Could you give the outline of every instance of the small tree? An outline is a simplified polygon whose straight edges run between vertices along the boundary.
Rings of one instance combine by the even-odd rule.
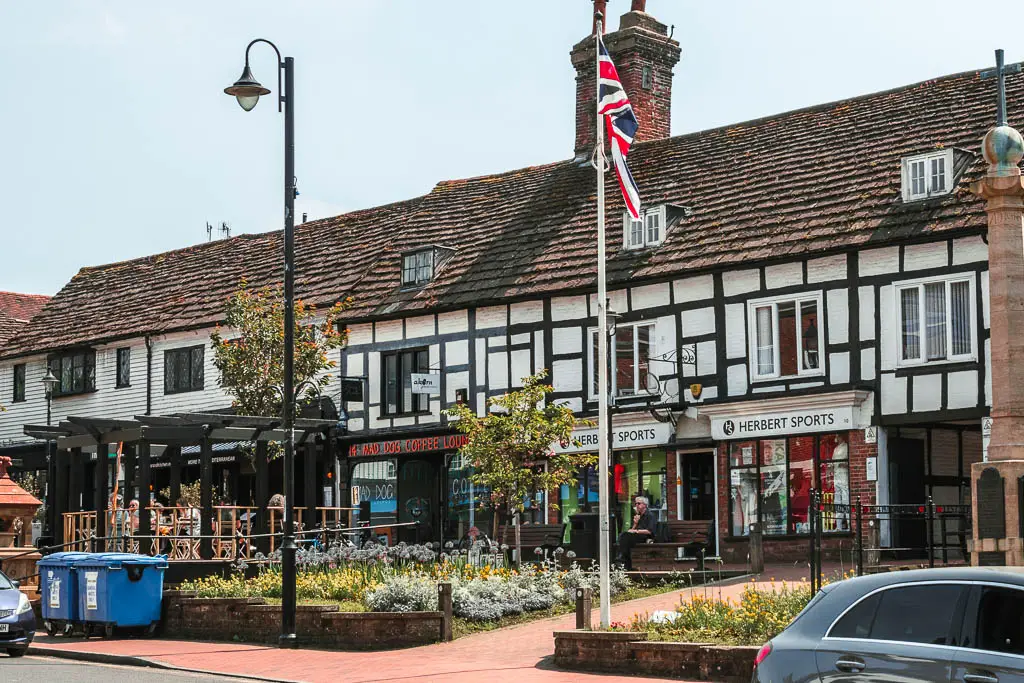
[[[555,451],[553,445],[575,443],[572,434],[577,421],[571,408],[546,401],[546,396],[554,389],[542,382],[548,373],[544,372],[525,378],[521,389],[490,399],[488,405],[496,409],[481,418],[467,405],[460,403],[445,412],[457,420],[456,428],[468,437],[468,441],[459,451],[474,467],[472,481],[490,489],[492,504],[496,513],[495,528],[500,516],[506,521],[524,510],[526,497],[536,491],[548,491],[574,482],[580,469],[595,462],[595,457],[591,454]],[[517,557],[521,557],[517,527],[516,539]]]
[[[224,324],[238,336],[225,337],[219,325],[211,335],[214,363],[219,372],[218,384],[234,397],[233,405],[241,415],[274,416],[281,412],[281,397],[272,387],[283,385],[284,329],[284,305],[280,287],[250,290],[244,280],[227,305]],[[326,386],[332,377],[326,372],[335,367],[337,363],[329,357],[330,351],[343,347],[347,340],[347,330],[339,330],[339,316],[351,301],[346,299],[322,313],[300,300],[295,301],[294,358],[294,379],[296,387],[306,381],[312,382],[319,390]],[[312,399],[315,392],[308,389],[304,392],[305,399]]]

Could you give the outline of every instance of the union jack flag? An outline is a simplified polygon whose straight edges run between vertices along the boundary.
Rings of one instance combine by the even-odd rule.
[[[641,220],[641,211],[639,190],[627,164],[627,156],[639,126],[628,97],[619,79],[616,68],[602,40],[598,37],[599,55],[599,114],[605,118],[615,170],[627,209],[634,220]]]

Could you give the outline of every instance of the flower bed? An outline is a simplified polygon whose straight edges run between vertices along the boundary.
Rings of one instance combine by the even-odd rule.
[[[752,583],[746,586],[738,601],[714,596],[713,592],[695,593],[688,598],[683,598],[674,612],[660,612],[653,615],[636,615],[628,625],[617,625],[616,630],[646,633],[649,640],[658,640],[697,643],[759,646],[782,631],[807,605],[811,597],[809,583],[772,585],[767,590]]]
[[[368,544],[365,548],[333,547],[327,551],[301,551],[297,557],[298,573],[296,583],[298,600],[307,603],[333,601],[357,603],[370,612],[416,612],[437,610],[437,582],[452,583],[454,616],[473,622],[485,622],[574,604],[576,588],[589,587],[598,593],[597,571],[573,563],[567,570],[558,569],[555,560],[513,569],[493,564],[505,564],[500,556],[454,552],[437,554],[432,548],[400,544],[389,548]],[[281,579],[276,557],[270,557],[265,569],[253,578],[246,579],[241,571],[228,578],[213,577],[183,583],[181,588],[204,598],[247,598],[278,599],[281,595]],[[631,584],[621,567],[611,572],[613,595],[626,590]]]

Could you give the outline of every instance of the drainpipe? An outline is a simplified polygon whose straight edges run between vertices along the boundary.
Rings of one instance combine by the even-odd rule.
[[[152,341],[150,336],[146,334],[145,341],[147,352],[146,400],[146,415],[150,415],[152,410],[152,362],[153,358]]]

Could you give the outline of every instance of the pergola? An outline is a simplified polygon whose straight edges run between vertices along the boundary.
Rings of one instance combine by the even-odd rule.
[[[203,529],[210,529],[213,518],[213,447],[214,443],[245,442],[254,443],[256,479],[256,529],[262,533],[268,526],[267,505],[269,499],[268,442],[282,442],[286,435],[278,418],[206,413],[189,413],[170,416],[136,416],[130,420],[83,417],[70,417],[54,426],[26,425],[23,433],[38,439],[56,441],[56,456],[49,466],[50,480],[46,500],[56,543],[64,542],[61,520],[65,512],[79,512],[85,464],[91,457],[82,450],[95,448],[97,460],[94,477],[92,510],[96,512],[96,537],[107,536],[106,517],[111,446],[122,444],[126,491],[136,487],[148,496],[151,480],[152,446],[163,446],[171,453],[171,497],[176,500],[181,484],[181,447],[198,445],[200,454],[200,521]],[[316,500],[316,458],[318,438],[327,462],[334,462],[334,435],[339,425],[336,420],[295,419],[294,443],[305,452],[304,496],[306,501]],[[138,534],[143,537],[152,535],[150,515],[139,515]],[[200,544],[200,558],[212,559],[212,540],[204,535]],[[315,522],[314,505],[307,505],[305,523],[311,527]]]

